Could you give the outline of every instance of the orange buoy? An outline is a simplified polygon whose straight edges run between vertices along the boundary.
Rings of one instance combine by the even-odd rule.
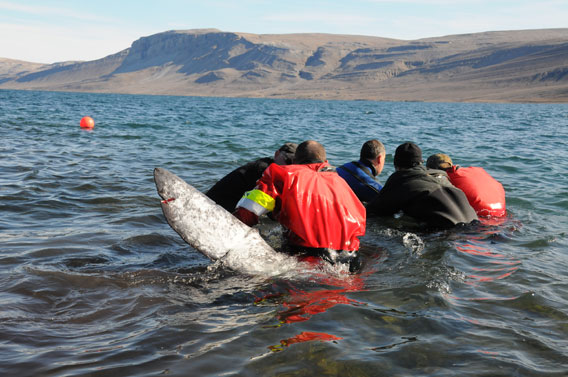
[[[93,129],[95,124],[94,120],[90,117],[88,116],[86,116],[82,118],[80,122],[80,127],[84,129]]]

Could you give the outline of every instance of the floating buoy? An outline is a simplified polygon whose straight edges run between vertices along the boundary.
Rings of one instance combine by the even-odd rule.
[[[80,122],[80,127],[84,129],[93,129],[95,124],[94,120],[90,117],[88,116],[86,116],[82,118]]]

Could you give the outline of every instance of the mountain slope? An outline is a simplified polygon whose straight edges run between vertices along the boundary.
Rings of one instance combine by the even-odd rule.
[[[365,36],[321,34],[260,35],[206,29],[202,30],[170,31],[140,38],[130,48],[99,60],[87,62],[72,62],[43,65],[0,59],[0,89],[19,89],[216,96],[237,96],[291,98],[348,99],[438,101],[568,102],[568,29],[558,29],[494,32],[449,36],[408,41]]]

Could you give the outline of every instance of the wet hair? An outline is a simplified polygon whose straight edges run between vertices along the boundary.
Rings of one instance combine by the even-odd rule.
[[[320,163],[326,161],[326,152],[324,147],[318,142],[313,140],[309,140],[301,143],[297,148],[295,153],[294,162],[296,164],[303,164]]]
[[[379,141],[375,139],[368,141],[364,143],[361,149],[360,156],[360,160],[374,160],[379,156],[386,152],[384,145]]]

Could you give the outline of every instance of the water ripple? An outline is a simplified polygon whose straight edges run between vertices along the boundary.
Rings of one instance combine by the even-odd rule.
[[[66,93],[0,91],[0,375],[187,375],[188,371],[196,375],[339,375],[395,375],[505,375],[564,376],[567,371],[568,296],[566,251],[568,164],[563,153],[568,136],[566,105],[391,103],[364,101],[303,101]],[[330,163],[337,165],[357,159],[362,141],[378,137],[387,148],[387,162],[380,178],[383,183],[392,172],[395,146],[408,139],[421,145],[424,155],[446,152],[461,166],[482,166],[503,183],[507,193],[508,217],[488,220],[478,226],[428,234],[402,219],[369,219],[361,250],[364,260],[361,273],[353,275],[325,266],[279,278],[247,277],[213,263],[186,244],[169,227],[162,215],[151,172],[157,165],[173,171],[203,191],[234,168],[256,158],[271,156],[282,143],[316,139],[325,145]],[[281,240],[281,229],[268,226],[261,231],[276,247]],[[79,129],[78,120],[87,113],[95,119],[96,128],[88,132]]]

